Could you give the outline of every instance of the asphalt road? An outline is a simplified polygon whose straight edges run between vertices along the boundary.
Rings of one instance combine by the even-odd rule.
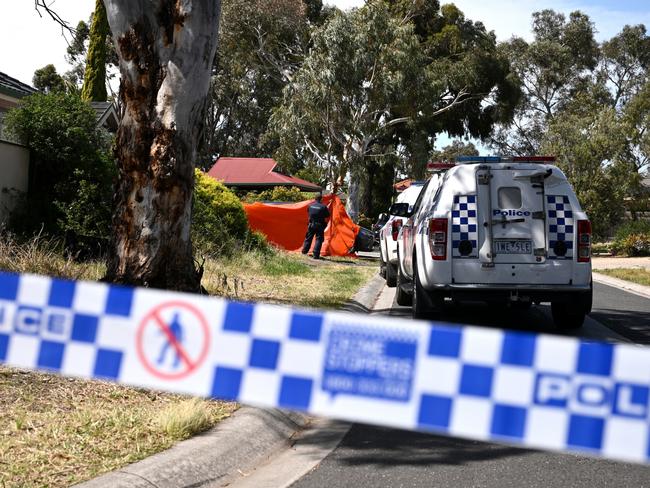
[[[294,484],[293,488],[340,487],[487,487],[502,488],[506,487],[581,488],[619,487],[650,488],[650,466],[622,463],[574,455],[529,450],[503,445],[436,436],[357,424],[352,427],[338,447],[327,456],[317,468]],[[650,299],[599,284],[594,285],[594,309],[589,322],[581,332],[564,334],[611,340],[621,340],[620,334],[634,342],[650,344]],[[553,326],[548,307],[534,307],[529,311],[494,310],[480,305],[466,305],[458,307],[450,307],[440,319],[445,321],[560,334]],[[409,316],[409,309],[397,306],[392,299],[394,292],[385,289],[378,302],[376,313],[398,316]]]

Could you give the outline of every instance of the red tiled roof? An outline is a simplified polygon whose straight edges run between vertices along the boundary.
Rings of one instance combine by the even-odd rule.
[[[218,159],[211,169],[208,171],[208,175],[222,182],[228,186],[252,187],[257,186],[295,186],[302,190],[311,191],[322,191],[319,186],[299,178],[285,175],[275,171],[277,164],[272,158],[243,158],[223,157]]]

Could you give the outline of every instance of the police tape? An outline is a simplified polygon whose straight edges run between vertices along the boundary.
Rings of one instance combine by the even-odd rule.
[[[110,380],[128,385],[237,401],[258,406],[294,409],[312,414],[391,427],[561,451],[572,451],[632,462],[650,462],[650,349],[631,345],[589,342],[572,338],[337,312],[316,312],[271,305],[237,303],[218,298],[146,289],[135,289],[98,283],[68,281],[39,276],[0,273],[0,362],[17,367],[44,370],[69,376]]]

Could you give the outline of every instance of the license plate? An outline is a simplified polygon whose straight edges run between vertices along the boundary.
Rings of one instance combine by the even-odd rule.
[[[532,254],[532,244],[530,240],[495,240],[494,244],[495,246],[495,254]]]

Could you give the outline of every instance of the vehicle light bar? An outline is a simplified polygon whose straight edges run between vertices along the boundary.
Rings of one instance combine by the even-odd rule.
[[[488,163],[501,162],[502,158],[499,156],[459,156],[456,158],[456,162],[461,163],[468,163],[472,162],[483,163]]]
[[[512,158],[512,161],[517,161],[538,162],[555,162],[557,157],[553,156],[518,156]]]
[[[454,162],[449,162],[437,161],[435,162],[428,162],[426,167],[428,171],[443,170],[452,168],[457,164]]]

